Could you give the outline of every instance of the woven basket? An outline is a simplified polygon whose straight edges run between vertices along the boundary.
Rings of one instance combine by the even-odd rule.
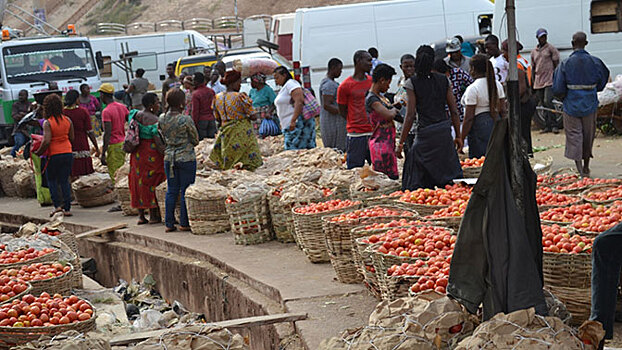
[[[387,205],[397,205],[396,199],[400,197],[385,195],[381,195],[383,196],[371,197],[367,198],[363,200],[363,205],[366,206]],[[402,205],[403,207],[403,204],[399,204]]]
[[[134,216],[138,215],[138,209],[131,207],[131,196],[129,187],[124,186],[120,186],[120,184],[115,184],[115,191],[117,200],[120,204],[124,216]]]
[[[293,220],[291,212],[291,206],[281,203],[280,198],[282,197],[273,195],[272,191],[267,194],[267,198],[271,219],[273,231],[274,231],[276,240],[283,243],[287,243],[296,242],[299,247],[299,245],[295,236]]]
[[[8,269],[19,268],[24,265],[29,265],[35,263],[45,263],[58,261],[59,256],[59,252],[56,250],[52,252],[47,254],[27,261],[10,264],[0,264],[0,270],[4,269]]]
[[[570,195],[577,195],[591,188],[592,187],[591,185],[587,185],[582,187],[573,189],[558,190],[554,187],[557,187],[559,185],[554,185],[556,186],[553,186],[553,191],[556,193]]]
[[[544,156],[546,157],[538,158],[530,158],[529,162],[530,162],[531,167],[533,168],[537,165],[535,164],[540,164],[544,166],[536,170],[534,168],[534,172],[537,174],[543,174],[547,172],[551,169],[553,162],[553,157],[549,156]]]
[[[418,281],[419,277],[415,276],[401,275],[403,276],[388,276],[385,271],[384,282],[384,287],[385,289],[382,294],[382,299],[391,301],[400,298],[409,296],[410,288]]]
[[[27,294],[31,294],[32,287],[30,283],[28,282],[23,282],[27,285],[27,289],[23,292],[16,295],[10,298],[3,302],[0,302],[0,305],[2,305],[10,303],[14,300],[19,299],[21,299],[21,297]]]
[[[462,169],[464,178],[478,178],[481,173],[482,167],[463,167]]]
[[[592,263],[590,254],[571,254],[544,252],[543,257],[543,270],[544,284],[549,286],[571,288],[589,288],[591,285],[591,279]]]
[[[336,199],[347,200],[351,199],[351,193],[349,187],[343,187],[339,186],[333,188],[333,193],[332,191],[331,199]]]
[[[612,203],[618,200],[622,200],[622,198],[616,198],[610,199],[603,201],[592,200],[588,198],[588,195],[593,192],[604,192],[611,189],[615,189],[619,187],[620,186],[610,185],[603,185],[599,186],[595,186],[582,192],[580,195],[583,200],[594,205],[607,205]]]
[[[358,270],[363,277],[363,281],[365,286],[376,299],[381,300],[381,291],[379,286],[377,277],[371,256],[374,249],[378,247],[381,244],[372,244],[364,243],[363,240],[367,237],[362,237],[355,240],[355,245],[353,248],[353,257]]]
[[[80,256],[77,250],[77,246],[75,251],[61,239],[60,244],[60,249],[65,252],[70,256],[66,262],[71,263],[72,267],[71,287],[80,289],[83,288],[82,267]]]
[[[11,327],[0,327],[0,348],[9,348],[13,346],[25,344],[31,341],[38,340],[42,335],[52,336],[73,330],[85,334],[95,329],[96,323],[96,309],[86,300],[93,310],[93,314],[89,320],[63,325],[57,325],[45,327],[19,327],[15,328]]]
[[[554,221],[544,220],[541,219],[540,221],[542,225],[553,225],[555,224],[561,226],[568,226],[572,224],[572,222],[558,222]]]
[[[582,324],[585,321],[589,319],[591,308],[591,288],[578,288],[558,287],[547,285],[546,288],[550,290],[553,295],[563,302],[570,313],[572,317],[570,323],[571,325],[578,326]]]
[[[354,243],[351,236],[351,230],[361,225],[367,225],[375,223],[389,222],[395,220],[399,220],[403,216],[389,216],[362,218],[338,222],[329,221],[340,214],[336,215],[326,216],[322,217],[322,224],[323,230],[326,240],[326,245],[330,259],[339,281],[343,283],[358,283],[362,281],[363,277],[358,271],[356,264],[353,257],[353,251]],[[382,206],[384,208],[403,211],[408,211],[400,207]],[[412,219],[417,218],[417,213],[413,213]]]
[[[155,191],[156,199],[161,214],[164,219],[166,210],[165,202],[166,198],[167,186],[167,182],[165,181],[157,186]],[[176,203],[175,209],[174,213],[177,218],[180,216],[181,200],[180,196],[178,196]]]
[[[583,199],[577,196],[571,195],[567,195],[574,198],[576,198],[576,201],[571,203],[560,205],[542,205],[538,206],[538,210],[539,212],[543,212],[553,208],[567,207],[572,205],[581,204],[583,201]]]
[[[365,204],[368,199],[378,197],[381,195],[387,195],[401,189],[401,183],[397,182],[394,186],[382,190],[372,191],[360,191],[355,189],[354,186],[350,188],[350,193],[352,200],[360,201]]]
[[[213,198],[207,199],[196,198],[192,194],[186,193],[185,199],[190,227],[193,234],[200,235],[206,235],[226,232],[231,228],[230,224],[229,217],[225,203],[226,197]]]
[[[226,210],[229,216],[231,230],[234,234],[234,240],[235,244],[246,245],[251,245],[264,243],[271,240],[269,212],[265,195],[261,195],[253,198],[249,198],[242,202],[226,203]]]
[[[555,176],[563,174],[576,175],[578,175],[577,171],[573,168],[565,167],[566,168],[561,168],[551,173],[549,181],[544,182],[542,185],[552,187],[559,185],[564,185],[572,183],[572,182],[577,181],[577,179],[573,179],[562,181],[558,181],[556,182],[551,180],[555,177]]]
[[[322,217],[342,213],[349,210],[361,208],[360,203],[349,207],[320,213],[310,214],[301,214],[296,212],[297,207],[292,208],[292,213],[296,235],[303,251],[309,260],[313,263],[322,263],[330,261],[326,244],[326,239],[323,231],[322,222]]]
[[[56,277],[44,280],[34,281],[29,281],[32,287],[31,294],[35,295],[39,295],[45,291],[51,295],[55,294],[68,295],[74,282],[73,277],[73,265],[69,263],[66,264],[71,267],[71,270],[64,274]]]
[[[89,186],[81,187],[80,179],[73,183],[72,186],[73,193],[77,202],[83,207],[94,207],[106,205],[114,202],[116,198],[113,183],[109,176],[106,174],[93,173],[95,174],[88,175],[88,179],[93,179]]]
[[[423,217],[430,215],[433,215],[435,211],[448,207],[449,206],[427,205],[417,204],[405,202],[398,199],[396,202],[397,204],[410,209],[417,212],[418,213]]]
[[[427,221],[432,225],[436,225],[445,226],[452,229],[457,230],[459,230],[463,216],[456,217],[452,216],[453,217],[440,217],[430,218],[428,219],[424,218],[423,220]]]

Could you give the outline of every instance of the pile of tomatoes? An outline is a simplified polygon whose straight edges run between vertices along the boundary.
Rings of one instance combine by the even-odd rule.
[[[582,189],[590,186],[608,184],[616,184],[620,181],[616,179],[611,179],[589,178],[583,178],[583,179],[573,182],[569,184],[562,184],[555,187],[556,190],[559,191],[573,190]]]
[[[300,207],[294,209],[296,213],[303,214],[313,214],[325,212],[352,207],[360,204],[360,201],[344,200],[337,199],[324,202],[314,203]]]
[[[7,251],[5,250],[0,253],[0,265],[19,263],[24,262],[55,252],[54,248],[44,248],[40,250],[31,247],[26,249],[15,251]]]
[[[46,234],[50,236],[58,236],[62,233],[60,230],[56,229],[51,229],[47,227],[43,227],[40,231],[41,233]]]
[[[447,207],[437,210],[431,215],[424,217],[427,219],[443,218],[452,217],[459,217],[463,216],[467,206],[468,202],[461,200],[459,200],[452,203]]]
[[[453,185],[448,185],[441,189],[418,189],[414,191],[405,191],[399,200],[403,202],[426,205],[432,205],[447,206],[454,202],[459,200],[468,201],[472,191],[471,187],[458,184]]]
[[[394,216],[403,217],[407,217],[414,216],[414,213],[406,210],[397,210],[384,207],[376,206],[363,209],[359,209],[351,212],[343,213],[330,219],[331,222],[342,222],[346,221],[359,219],[364,218],[383,217]]]
[[[45,280],[61,276],[71,271],[71,267],[68,265],[64,266],[59,263],[48,264],[36,263],[35,264],[25,265],[17,269],[5,269],[0,272],[0,277],[16,278],[20,280],[29,282],[32,281],[38,281]]]
[[[379,253],[403,257],[424,258],[439,256],[451,256],[455,245],[456,237],[452,235],[450,231],[445,228],[432,226],[417,226],[415,227],[396,228],[379,235],[372,235],[368,238],[369,244],[382,243],[375,249]]]
[[[485,161],[485,156],[480,157],[482,158],[470,158],[460,161],[461,165],[462,168],[477,167],[482,167]]]
[[[592,232],[604,232],[618,224],[622,218],[622,202],[618,201],[610,207],[598,206],[587,211],[588,215],[584,215],[576,220],[573,220],[572,227],[583,231]]]
[[[543,251],[547,252],[558,253],[574,254],[587,253],[590,255],[593,243],[593,238],[579,235],[570,235],[567,228],[559,225],[542,225],[542,241]]]
[[[23,281],[14,278],[4,277],[0,277],[0,302],[4,302],[17,295],[27,290],[28,288],[27,284]]]
[[[21,300],[15,300],[7,304],[0,307],[0,327],[46,327],[56,325],[62,325],[86,321],[93,317],[93,310],[90,304],[76,296],[72,296],[64,298],[57,294],[52,297],[45,292],[38,297],[29,294],[22,297]]]
[[[622,185],[620,186],[599,191],[595,190],[586,194],[585,197],[586,199],[596,201],[606,201],[613,200],[622,199]]]
[[[577,174],[559,174],[554,176],[546,175],[538,175],[537,180],[537,186],[543,186],[567,183],[576,181],[579,178]]]
[[[368,225],[364,227],[364,230],[370,230],[383,229],[400,227],[407,226],[419,225],[424,224],[424,222],[419,220],[418,220],[399,219],[401,220],[394,220],[390,222],[386,223],[375,223]]]
[[[576,197],[558,193],[554,193],[552,189],[548,187],[539,187],[536,192],[536,201],[538,206],[560,206],[572,204],[578,202],[580,199]]]

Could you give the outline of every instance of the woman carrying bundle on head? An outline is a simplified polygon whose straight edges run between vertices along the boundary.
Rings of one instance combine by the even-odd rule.
[[[404,190],[413,190],[419,188],[431,188],[448,184],[454,179],[462,177],[462,172],[456,149],[462,149],[463,143],[460,134],[460,122],[453,93],[447,77],[442,74],[432,72],[434,57],[434,51],[430,46],[424,45],[417,50],[415,62],[415,74],[403,85],[407,92],[407,114],[397,148],[396,153],[401,157],[404,143],[417,115],[416,132],[412,147],[408,151],[408,156],[404,165],[402,186]],[[457,136],[452,140],[451,130],[452,124]],[[447,115],[445,106],[449,107],[451,120]]]
[[[241,85],[241,74],[235,70],[227,71],[221,82],[227,87],[226,91],[217,95],[214,104],[214,115],[220,127],[210,158],[220,169],[225,170],[233,168],[236,164],[241,163],[244,169],[254,170],[263,164],[261,155],[251,122],[256,118],[251,100],[248,95],[239,92]]]
[[[470,74],[475,81],[466,90],[462,98],[462,103],[465,107],[465,115],[462,130],[462,141],[468,138],[469,154],[469,158],[480,158],[486,154],[487,146],[493,129],[494,121],[504,114],[505,106],[505,96],[503,86],[496,80],[493,65],[486,56],[482,54],[477,54],[471,58],[470,65]]]

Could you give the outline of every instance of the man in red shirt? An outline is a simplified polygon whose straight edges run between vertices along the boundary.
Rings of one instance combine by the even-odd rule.
[[[350,77],[346,78],[339,86],[337,93],[337,102],[339,106],[339,111],[342,116],[346,118],[347,140],[346,151],[347,149],[347,158],[346,160],[348,169],[364,166],[366,159],[369,165],[371,162],[368,140],[372,133],[372,127],[369,122],[365,106],[365,97],[372,85],[372,78],[368,74],[372,68],[372,57],[366,50],[360,50],[354,53],[354,74]]]
[[[192,93],[192,109],[191,116],[199,134],[199,139],[201,140],[205,138],[215,138],[217,129],[212,107],[215,95],[214,91],[206,85],[205,77],[202,73],[198,72],[193,75],[193,81],[195,85],[195,89]]]

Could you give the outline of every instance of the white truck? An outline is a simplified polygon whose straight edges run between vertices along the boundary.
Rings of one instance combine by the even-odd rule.
[[[13,103],[17,100],[19,91],[23,89],[28,90],[31,101],[35,93],[49,90],[51,83],[56,83],[59,90],[65,92],[72,89],[79,89],[80,84],[88,84],[92,91],[96,91],[101,84],[98,70],[89,39],[84,37],[67,36],[63,37],[55,37],[28,39],[17,39],[1,42],[0,47],[0,98],[2,105],[0,112],[0,144],[6,144],[11,134],[14,122],[11,113]]]
[[[189,55],[193,51],[206,52],[213,51],[215,47],[212,41],[196,31],[187,30],[176,32],[166,32],[126,36],[102,37],[95,37],[91,39],[93,50],[96,54],[101,53],[104,63],[101,73],[102,82],[114,84],[116,90],[123,90],[123,84],[127,84],[137,69],[141,68],[145,70],[145,78],[155,85],[158,90],[161,86],[160,81],[165,79],[166,64],[176,63],[179,58]],[[131,72],[126,71],[122,66],[124,62],[113,63],[120,60],[122,54],[134,53],[131,62]]]
[[[567,57],[572,52],[571,41],[572,35],[579,30],[587,34],[589,43],[585,50],[602,59],[610,70],[612,78],[622,73],[622,49],[619,44],[622,40],[622,6],[618,0],[568,0],[564,1],[552,0],[516,0],[516,23],[518,34],[518,38],[524,47],[524,55],[527,59],[531,50],[537,46],[536,32],[538,28],[546,28],[548,32],[548,42],[555,46],[560,52],[563,58]],[[493,32],[498,34],[502,40],[507,38],[507,32],[504,14],[505,1],[496,1],[493,23]]]
[[[375,47],[380,51],[379,59],[397,69],[401,55],[408,53],[414,54],[419,46],[436,40],[442,37],[452,37],[458,34],[465,36],[474,36],[481,35],[490,30],[490,21],[495,7],[489,0],[393,0],[325,7],[297,9],[296,13],[292,43],[292,60],[302,67],[310,67],[312,87],[316,90],[327,69],[327,62],[333,57],[341,59],[344,64],[343,77],[350,76],[353,71],[353,55],[355,51]]]

